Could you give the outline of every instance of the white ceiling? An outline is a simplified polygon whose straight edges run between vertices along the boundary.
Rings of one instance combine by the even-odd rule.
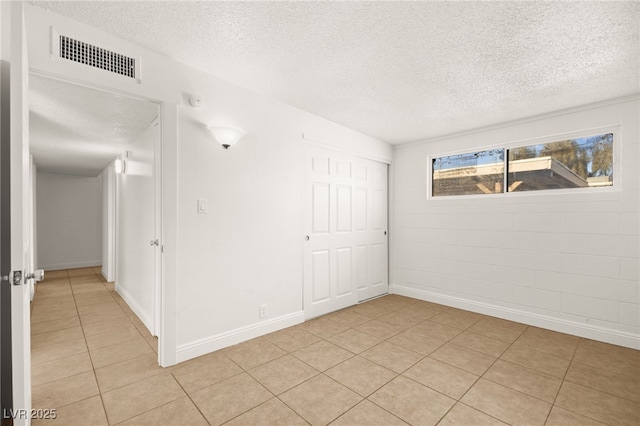
[[[49,172],[93,176],[97,176],[115,157],[124,153],[134,142],[137,136],[145,130],[158,115],[158,106],[153,103],[99,90],[34,75],[31,75],[29,96],[30,110],[30,148],[39,172]]]
[[[87,24],[220,77],[390,143],[402,143],[480,127],[640,92],[640,2],[566,2],[556,1],[508,2],[488,1],[466,2],[314,2],[198,2],[192,1],[58,2],[38,1],[36,5]]]

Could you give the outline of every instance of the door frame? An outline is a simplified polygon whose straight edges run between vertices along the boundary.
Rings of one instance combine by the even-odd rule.
[[[165,179],[163,177],[164,153],[165,149],[163,135],[166,130],[164,122],[165,103],[159,100],[148,98],[131,92],[109,88],[103,86],[48,73],[32,69],[28,73],[45,78],[61,81],[66,83],[85,87],[89,89],[107,92],[155,104],[158,108],[158,117],[154,120],[158,122],[159,132],[158,138],[154,143],[154,181],[155,201],[154,205],[155,219],[155,230],[160,246],[154,248],[154,255],[155,259],[153,272],[154,278],[153,286],[154,290],[153,301],[154,311],[152,315],[154,323],[151,333],[158,338],[158,361],[160,365],[170,365],[168,359],[175,359],[175,355],[166,354],[166,345],[163,346],[164,334],[164,325],[168,322],[163,308],[167,300],[163,297],[165,280],[164,273],[165,258],[162,254],[164,253],[165,205],[163,196]],[[113,264],[114,279],[117,275],[117,223],[114,223],[114,231]],[[117,188],[115,172],[113,176],[114,205],[114,215],[117,208]],[[103,205],[103,214],[106,209]]]

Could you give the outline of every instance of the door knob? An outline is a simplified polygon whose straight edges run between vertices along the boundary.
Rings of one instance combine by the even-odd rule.
[[[39,282],[43,280],[45,274],[43,269],[37,269],[39,270],[35,270],[33,273],[27,274],[26,279],[33,279],[37,282]]]
[[[151,240],[150,243],[151,246],[159,246],[159,240],[157,239],[153,240]]]

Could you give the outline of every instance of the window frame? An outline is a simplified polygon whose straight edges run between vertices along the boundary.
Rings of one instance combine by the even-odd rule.
[[[622,190],[622,181],[620,161],[621,141],[620,142],[621,128],[620,124],[605,126],[549,135],[541,137],[523,139],[505,143],[481,146],[476,148],[442,152],[436,155],[427,155],[427,200],[455,200],[478,199],[489,199],[497,197],[523,197],[553,195],[582,194],[586,193],[593,194],[611,192],[618,192]],[[612,166],[613,182],[611,186],[576,188],[545,189],[539,190],[521,191],[507,192],[508,170],[508,151],[512,149],[534,145],[556,142],[568,139],[574,139],[598,135],[613,133],[613,145]],[[440,196],[433,196],[433,164],[435,159],[455,155],[467,154],[503,148],[504,152],[503,192],[487,194],[471,194]]]

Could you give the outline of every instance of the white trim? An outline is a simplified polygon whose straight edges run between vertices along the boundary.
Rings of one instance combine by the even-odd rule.
[[[467,130],[451,133],[399,144],[393,144],[394,150],[423,145],[476,134],[519,125],[556,117],[608,106],[621,104],[640,100],[640,93],[608,100],[555,111],[541,114],[525,118]]]
[[[125,290],[123,286],[119,286],[116,282],[115,286],[115,290],[122,298],[137,316],[143,323],[149,332],[153,335],[152,328],[152,320],[129,293]]]
[[[395,294],[475,312],[546,329],[569,334],[635,349],[640,349],[640,336],[630,333],[623,332],[593,325],[548,316],[535,313],[527,312],[480,302],[409,287],[393,284],[390,288],[390,293]]]
[[[99,267],[102,263],[102,259],[96,260],[76,262],[61,263],[57,264],[43,265],[39,265],[39,269],[43,269],[46,271],[53,271],[58,270],[73,269],[91,267]]]
[[[351,150],[324,142],[319,141],[311,139],[305,136],[304,132],[301,137],[304,143],[310,146],[318,147],[323,149],[327,149],[341,153],[365,159],[371,160],[390,165],[392,163],[392,159],[390,158],[379,157],[374,155],[366,154]]]
[[[304,323],[304,311],[300,311],[257,323],[226,332],[193,341],[185,344],[179,345],[177,349],[177,362],[182,362],[227,347],[289,327],[299,324]]]

